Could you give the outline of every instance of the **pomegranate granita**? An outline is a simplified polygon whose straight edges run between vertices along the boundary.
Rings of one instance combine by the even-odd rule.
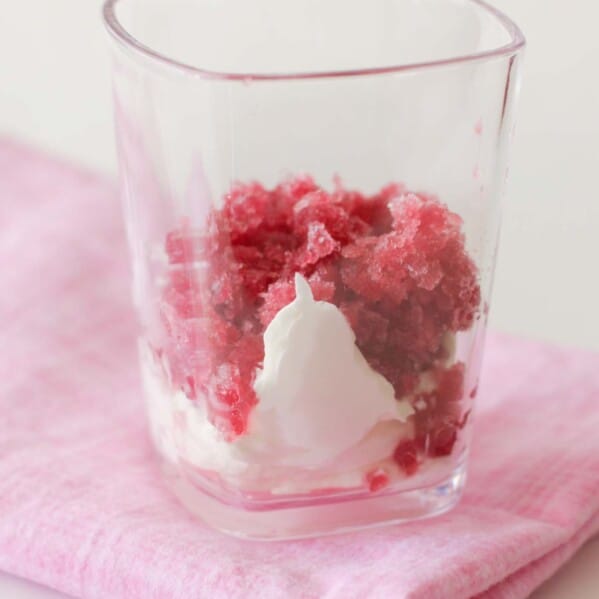
[[[155,438],[165,455],[236,491],[269,494],[326,493],[352,488],[374,493],[428,471],[459,450],[460,433],[467,420],[470,389],[465,389],[465,365],[456,358],[456,333],[470,329],[478,313],[481,298],[477,268],[466,250],[461,218],[434,196],[409,191],[402,184],[391,184],[372,196],[344,189],[338,181],[332,193],[320,187],[306,175],[267,189],[257,182],[235,185],[201,228],[184,221],[164,241],[169,266],[158,300],[161,325],[142,356]]]

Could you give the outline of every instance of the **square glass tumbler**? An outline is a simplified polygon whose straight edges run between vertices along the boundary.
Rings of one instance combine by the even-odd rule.
[[[115,116],[125,214],[133,266],[133,293],[140,323],[139,352],[150,430],[172,488],[186,506],[210,525],[234,535],[265,539],[302,537],[428,517],[454,507],[463,488],[495,255],[523,36],[507,17],[479,0],[467,0],[108,0],[103,10],[113,57]]]

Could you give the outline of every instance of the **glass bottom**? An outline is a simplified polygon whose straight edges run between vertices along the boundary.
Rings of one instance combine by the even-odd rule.
[[[465,462],[458,465],[449,477],[429,486],[344,501],[268,509],[256,509],[225,503],[199,489],[170,462],[163,462],[166,476],[170,487],[178,498],[189,511],[210,526],[220,531],[239,538],[258,540],[288,540],[341,533],[379,526],[409,522],[442,514],[453,508],[460,499],[466,479]]]

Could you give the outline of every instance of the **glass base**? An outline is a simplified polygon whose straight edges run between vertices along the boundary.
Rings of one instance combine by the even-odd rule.
[[[456,505],[461,496],[466,477],[465,462],[456,467],[450,476],[432,485],[415,489],[378,494],[359,499],[272,509],[250,509],[242,506],[225,503],[197,488],[170,463],[165,463],[164,468],[170,487],[186,508],[210,526],[235,537],[258,540],[283,540],[303,538],[340,533],[379,526],[415,521],[445,513]]]

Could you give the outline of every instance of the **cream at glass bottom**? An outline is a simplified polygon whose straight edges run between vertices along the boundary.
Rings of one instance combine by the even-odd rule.
[[[391,418],[381,420],[350,448],[320,464],[315,456],[305,466],[291,448],[286,454],[276,453],[268,460],[269,439],[263,441],[256,432],[233,443],[226,442],[208,420],[202,406],[189,400],[181,390],[173,391],[163,377],[162,365],[157,364],[145,345],[140,344],[143,380],[153,441],[164,462],[165,469],[175,492],[188,508],[213,526],[236,536],[266,539],[299,538],[427,517],[447,511],[459,500],[465,477],[464,450],[457,447],[451,455],[418,462],[417,450],[409,450],[414,426],[409,415],[404,420]],[[394,456],[394,450],[402,444],[402,438],[408,443],[405,456]],[[410,475],[398,463],[397,458],[407,469],[418,468],[417,472]],[[429,376],[424,378],[423,388],[430,384]]]

